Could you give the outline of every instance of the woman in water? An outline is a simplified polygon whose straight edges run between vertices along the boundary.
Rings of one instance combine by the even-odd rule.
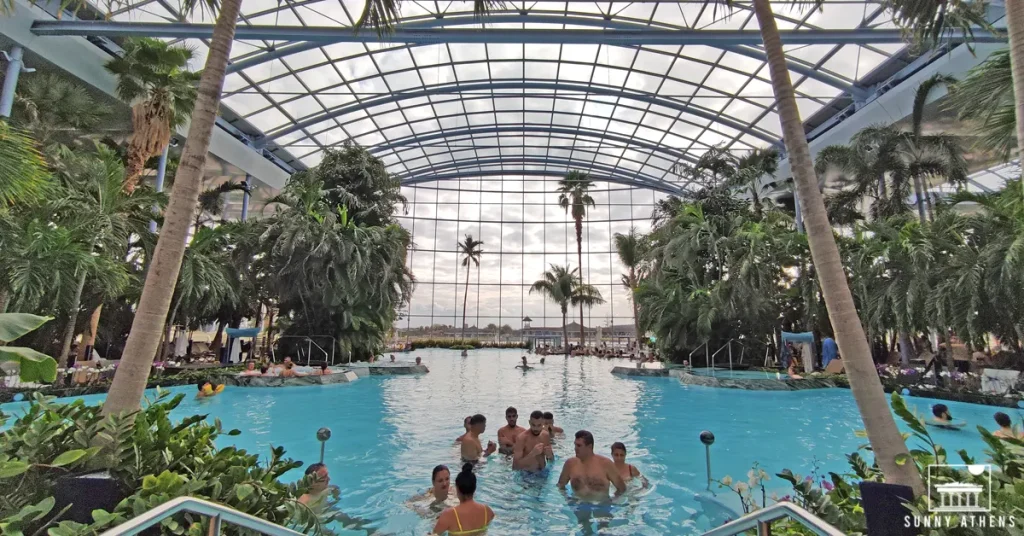
[[[451,502],[455,494],[451,486],[450,472],[447,466],[443,465],[438,465],[433,469],[432,476],[432,487],[421,494],[410,499],[410,503],[428,502],[430,507]]]
[[[446,533],[450,536],[465,536],[485,533],[488,526],[495,516],[494,512],[489,506],[475,502],[473,498],[476,490],[477,480],[473,472],[473,464],[466,463],[455,480],[456,494],[459,500],[459,505],[446,509],[440,516],[431,534],[439,536]]]
[[[620,442],[614,442],[611,447],[611,456],[616,469],[627,484],[633,479],[641,476],[641,474],[635,466],[625,463],[627,451],[625,445]]]

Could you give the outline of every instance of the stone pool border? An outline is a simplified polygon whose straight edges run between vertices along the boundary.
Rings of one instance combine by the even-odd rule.
[[[747,379],[721,378],[691,374],[679,369],[678,374],[672,374],[678,377],[681,383],[687,385],[696,385],[710,387],[763,391],[790,391],[839,387],[836,383],[830,379],[822,377],[795,379]]]

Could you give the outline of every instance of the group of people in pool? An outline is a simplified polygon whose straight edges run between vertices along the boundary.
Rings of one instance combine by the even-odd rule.
[[[428,499],[434,504],[450,504],[453,490],[458,502],[445,509],[440,515],[433,529],[433,534],[438,535],[446,533],[453,536],[477,534],[484,532],[496,515],[489,506],[473,500],[478,481],[473,469],[495,452],[510,456],[513,470],[533,472],[543,471],[554,458],[552,443],[556,437],[564,435],[564,430],[554,425],[554,416],[552,412],[533,411],[530,415],[528,429],[518,425],[518,410],[510,406],[505,413],[506,425],[497,430],[497,443],[489,440],[485,448],[480,438],[486,429],[486,417],[480,414],[469,416],[464,419],[465,433],[454,440],[460,447],[463,464],[452,489],[450,471],[446,465],[437,465],[432,472],[432,487],[422,495],[413,499]],[[628,482],[642,476],[635,466],[626,463],[626,446],[618,441],[611,446],[611,458],[594,453],[594,435],[585,429],[576,432],[574,441],[575,455],[564,462],[558,482],[559,488],[564,490],[570,485],[575,496],[586,501],[603,501],[608,499],[612,486],[616,496],[624,494]]]
[[[966,421],[954,419],[949,410],[948,406],[941,404],[935,404],[932,408],[932,418],[926,422],[930,425],[947,429],[960,429],[966,426]],[[1024,439],[1024,432],[1014,429],[1010,416],[1003,412],[995,412],[994,419],[999,428],[993,432],[993,436],[1002,438],[1017,439]]]
[[[255,361],[251,360],[246,361],[246,369],[238,374],[240,376],[258,376],[281,377],[301,377],[311,375],[328,375],[334,372],[328,366],[326,362],[322,363],[318,369],[314,369],[309,373],[305,373],[297,371],[295,364],[290,356],[286,356],[282,363],[268,363],[261,364],[258,368]]]

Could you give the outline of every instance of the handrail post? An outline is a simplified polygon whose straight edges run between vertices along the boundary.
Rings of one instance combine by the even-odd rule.
[[[757,525],[757,536],[771,536],[772,531],[771,530],[771,522],[767,521],[759,521]]]
[[[210,523],[208,531],[208,536],[220,536],[221,532],[222,519],[220,515],[215,515],[210,518]]]

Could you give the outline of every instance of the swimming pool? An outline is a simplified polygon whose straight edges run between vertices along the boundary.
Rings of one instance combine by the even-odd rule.
[[[681,385],[677,379],[617,377],[608,372],[619,360],[547,356],[545,364],[526,372],[514,368],[522,354],[520,350],[479,350],[462,359],[455,350],[425,350],[400,356],[408,362],[420,355],[431,372],[420,376],[374,376],[343,385],[270,388],[229,388],[218,397],[201,401],[192,400],[193,386],[172,389],[190,394],[175,416],[203,413],[222,419],[225,427],[242,429],[242,435],[222,440],[265,456],[270,445],[286,447],[289,456],[309,463],[317,460],[320,448],[313,435],[323,425],[334,431],[325,451],[333,484],[340,486],[345,513],[374,521],[378,534],[427,534],[434,520],[424,520],[406,506],[407,498],[428,488],[432,466],[443,462],[457,472],[459,454],[452,442],[462,431],[462,417],[479,411],[488,417],[486,437],[493,440],[508,405],[517,407],[522,425],[532,409],[551,410],[568,435],[555,443],[556,465],[548,475],[526,476],[512,472],[508,460],[498,456],[480,467],[478,500],[492,505],[497,514],[492,534],[592,534],[623,535],[696,534],[707,525],[690,517],[700,508],[693,496],[705,488],[704,449],[696,437],[701,430],[712,430],[718,438],[712,449],[712,472],[717,479],[727,475],[743,479],[755,460],[772,475],[785,467],[806,475],[816,463],[822,471],[846,471],[845,456],[865,441],[853,435],[862,425],[849,390],[835,389],[777,392],[748,391]],[[629,458],[653,483],[652,488],[610,509],[611,519],[594,520],[598,513],[572,506],[555,486],[562,462],[572,454],[572,434],[581,427],[595,433],[597,452],[607,455],[611,442],[623,441],[629,449]],[[950,453],[962,448],[983,460],[983,444],[975,431],[932,431]],[[992,408],[945,401],[954,417],[991,427]],[[923,414],[934,401],[910,397],[909,404]],[[768,482],[786,493],[780,478]],[[5,413],[17,408],[18,404],[6,404]],[[101,395],[83,398],[99,403]],[[1019,420],[1019,412],[1005,410]]]
[[[717,368],[713,369],[709,368],[694,368],[687,371],[695,375],[712,377],[726,379],[774,380],[781,379],[787,379],[790,377],[785,373],[769,372],[757,370],[733,370]]]

